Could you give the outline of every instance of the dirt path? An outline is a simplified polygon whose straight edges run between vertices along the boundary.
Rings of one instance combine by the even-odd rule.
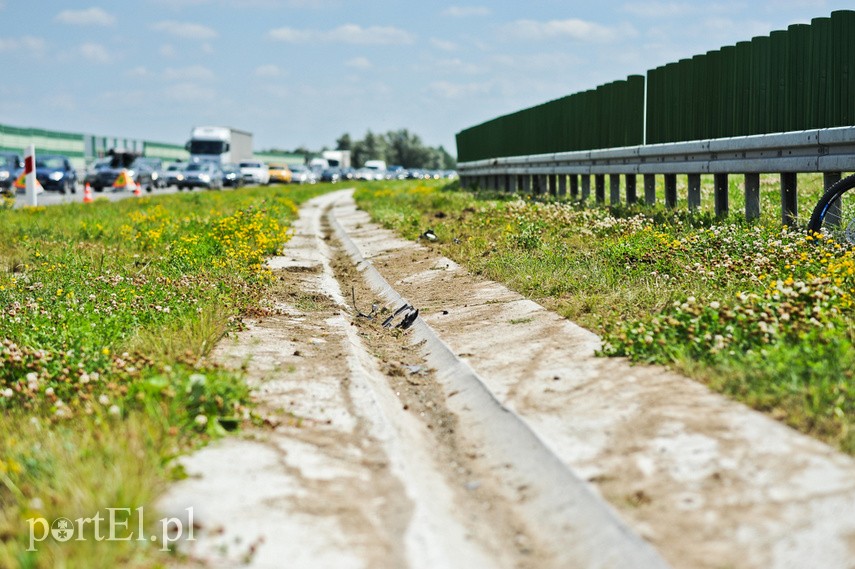
[[[594,358],[598,338],[498,285],[477,279],[424,246],[406,242],[373,225],[344,192],[307,203],[284,255],[270,261],[281,280],[265,316],[217,348],[217,359],[247,370],[262,408],[274,428],[252,431],[208,447],[184,461],[191,478],[176,485],[161,505],[175,515],[191,505],[200,531],[181,550],[208,566],[297,567],[665,567],[720,568],[855,567],[855,465],[852,460],[662,368],[631,367],[621,360]],[[355,315],[353,297],[361,312],[396,309],[402,301],[396,290],[421,312],[410,331],[382,328],[387,311],[372,320]]]

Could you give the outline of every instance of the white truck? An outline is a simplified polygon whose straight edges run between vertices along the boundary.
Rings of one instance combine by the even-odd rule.
[[[186,143],[185,147],[190,154],[190,161],[214,161],[220,164],[236,163],[253,158],[252,133],[228,127],[206,126],[198,126],[191,130],[190,140]]]
[[[351,165],[351,152],[347,150],[326,150],[322,152],[322,158],[327,161],[328,167],[349,168]]]

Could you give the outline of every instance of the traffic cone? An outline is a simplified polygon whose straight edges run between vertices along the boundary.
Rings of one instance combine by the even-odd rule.
[[[135,188],[133,192],[134,196],[142,196],[141,183],[137,180]]]
[[[86,183],[84,188],[83,199],[83,203],[92,203],[94,200],[91,188],[89,183]]]
[[[127,169],[123,169],[117,177],[113,185],[114,190],[135,190],[135,185],[133,179],[133,177]]]
[[[13,184],[16,190],[26,190],[26,175],[22,172]],[[39,194],[43,193],[44,189],[40,182],[36,178],[36,193]]]

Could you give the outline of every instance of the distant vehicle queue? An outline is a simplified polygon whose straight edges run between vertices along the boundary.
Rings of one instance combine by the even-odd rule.
[[[387,166],[381,161],[368,161],[364,167],[357,169],[350,167],[331,167],[320,164],[297,165],[276,161],[266,162],[257,159],[221,164],[215,160],[178,161],[166,165],[162,159],[144,157],[132,152],[116,149],[110,151],[106,157],[94,160],[80,177],[67,157],[54,154],[36,155],[36,176],[41,187],[48,191],[57,191],[64,194],[77,192],[78,185],[88,185],[96,192],[118,190],[117,181],[123,173],[147,192],[173,186],[180,190],[199,188],[205,189],[238,188],[247,185],[336,183],[351,181],[456,178],[456,172],[447,170],[404,169],[400,166]],[[10,152],[0,152],[0,193],[11,195],[23,191],[20,182],[24,167],[22,155]]]

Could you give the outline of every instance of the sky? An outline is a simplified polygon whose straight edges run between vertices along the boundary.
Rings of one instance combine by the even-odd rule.
[[[646,71],[671,62],[827,15],[837,9],[855,9],[851,0],[656,0],[502,0],[494,2],[367,0],[91,0],[0,0],[0,124],[184,144],[193,126],[222,125],[253,132],[255,150],[333,147],[343,132],[358,140],[369,130],[379,133],[406,128],[429,146],[442,146],[456,155],[454,136],[460,130],[508,113]]]

